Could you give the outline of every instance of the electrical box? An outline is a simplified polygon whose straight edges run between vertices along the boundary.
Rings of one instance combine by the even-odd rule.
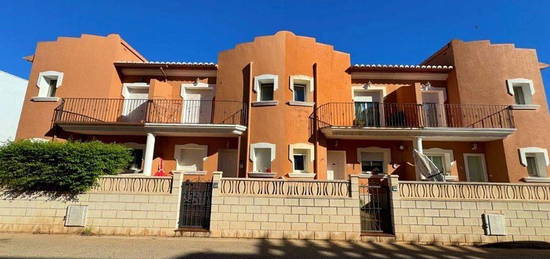
[[[88,210],[88,206],[84,205],[71,205],[67,207],[67,209],[65,219],[65,226],[70,227],[84,227],[86,223],[87,212]]]
[[[505,222],[505,220],[504,215],[496,214],[483,214],[483,224],[485,232],[485,235],[498,236],[506,235]]]

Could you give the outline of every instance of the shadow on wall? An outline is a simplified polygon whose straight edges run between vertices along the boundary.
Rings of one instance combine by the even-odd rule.
[[[526,254],[530,258],[548,258],[548,254],[550,250],[516,250],[511,254],[509,249],[501,249],[461,246],[443,246],[437,245],[423,246],[414,244],[364,242],[334,241],[292,240],[271,240],[263,239],[258,241],[256,253],[248,254],[209,252],[204,252],[192,253],[174,258],[186,259],[191,258],[212,258],[216,259],[237,258],[298,258],[302,259],[317,258],[501,258],[505,257],[512,258],[525,258]],[[517,257],[513,255],[517,253]]]

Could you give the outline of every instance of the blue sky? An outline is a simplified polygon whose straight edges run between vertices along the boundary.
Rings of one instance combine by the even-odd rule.
[[[346,0],[330,1],[321,0],[311,1],[285,0],[255,1],[68,1],[31,1],[20,0],[5,2],[0,10],[0,69],[25,78],[29,75],[30,64],[20,58],[33,53],[36,42],[52,40],[59,36],[77,36],[83,33],[103,35],[116,32],[151,61],[201,61],[216,62],[218,52],[232,47],[238,43],[252,40],[254,36],[271,34],[280,30],[290,30],[297,34],[315,37],[320,42],[334,45],[336,49],[351,53],[352,63],[417,64],[453,39],[471,40],[488,39],[496,43],[514,43],[517,47],[537,49],[539,58],[543,62],[550,63],[550,0],[501,1],[430,1],[350,1]],[[550,68],[543,72],[548,98],[550,96]]]

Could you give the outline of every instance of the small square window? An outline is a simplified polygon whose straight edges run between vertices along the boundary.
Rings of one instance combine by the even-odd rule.
[[[526,101],[523,87],[521,86],[515,86],[513,87],[515,102],[517,104],[526,104]]]
[[[538,177],[540,176],[537,160],[536,156],[532,155],[533,156],[526,156],[527,166],[528,174],[529,176]]]
[[[294,170],[297,171],[304,171],[305,169],[305,155],[303,154],[295,154],[294,157]]]
[[[274,84],[272,83],[264,83],[260,84],[260,101],[269,101],[273,100],[274,94]]]
[[[294,101],[306,102],[306,85],[302,84],[294,84]]]
[[[271,172],[271,149],[269,148],[256,148],[254,149],[255,157],[255,171],[258,172]]]
[[[57,88],[57,79],[50,79],[52,80],[47,80],[48,82],[49,87],[48,90],[48,97],[55,97],[56,92]]]

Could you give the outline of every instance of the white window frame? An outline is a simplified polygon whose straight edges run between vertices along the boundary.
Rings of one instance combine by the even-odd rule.
[[[536,165],[540,175],[536,177],[527,175],[524,179],[526,182],[530,181],[534,181],[541,180],[546,181],[549,179],[548,174],[548,167],[550,164],[550,162],[547,149],[543,148],[535,147],[528,147],[524,148],[519,149],[520,158],[520,162],[522,166],[527,167],[527,157],[530,155],[535,155],[536,159],[537,165]]]
[[[55,96],[48,96],[50,88],[49,80],[57,80],[55,87],[57,89],[61,87],[63,82],[63,76],[64,76],[63,72],[55,71],[44,71],[39,73],[36,86],[40,89],[37,96],[32,99],[35,101],[56,101],[60,99]]]
[[[445,177],[451,176],[452,165],[453,166],[455,162],[453,151],[453,150],[449,149],[433,148],[428,148],[430,149],[425,149],[423,150],[423,154],[427,156],[443,156],[444,158],[445,173]]]
[[[313,77],[308,76],[304,75],[292,75],[291,77],[290,75],[290,80],[289,87],[292,93],[292,101],[290,102],[299,103],[308,103],[312,102],[312,94],[314,91],[314,81]],[[295,84],[305,85],[306,89],[305,90],[305,100],[303,101],[299,101],[295,100],[295,94],[294,92]]]
[[[488,180],[488,174],[486,165],[485,154],[483,153],[463,153],[464,161],[464,165],[466,173],[466,178],[469,183],[470,181],[470,175],[469,168],[467,162],[467,157],[473,157],[477,156],[481,158],[483,172],[482,176],[483,178],[483,182],[487,182]]]
[[[525,104],[516,104],[515,99],[514,100],[514,105],[519,106],[528,106],[533,105],[533,97],[535,93],[535,90],[534,85],[532,80],[521,78],[517,78],[515,79],[508,79],[507,82],[507,90],[509,95],[513,96],[515,96],[513,87],[518,86],[522,87],[524,96],[524,100]]]
[[[357,160],[361,169],[361,173],[365,174],[370,172],[366,172],[362,171],[362,158],[361,153],[365,152],[382,153],[383,153],[383,172],[381,173],[387,174],[388,172],[388,168],[387,168],[391,161],[391,149],[389,148],[373,147],[359,147],[361,148],[357,148]]]
[[[267,143],[263,142],[260,143],[255,143],[250,145],[250,159],[253,163],[253,172],[256,173],[268,173],[266,172],[262,172],[257,170],[257,167],[255,149],[260,148],[270,149],[270,152],[271,166],[276,156],[276,145],[271,143]],[[274,173],[273,171],[269,173]]]
[[[175,145],[174,160],[175,158],[176,164],[176,171],[186,172],[197,173],[203,173],[205,172],[204,167],[204,162],[208,157],[208,146],[206,145],[200,145],[192,143],[188,143],[190,144],[179,145]],[[181,152],[183,149],[193,149],[198,151],[196,152],[201,152],[203,159],[202,158],[203,163],[201,166],[202,170],[192,171],[186,171],[182,169],[181,168],[180,164]]]
[[[275,101],[275,93],[278,88],[278,75],[268,74],[262,74],[264,75],[259,75],[254,77],[254,92],[256,92],[256,101],[259,102],[266,102]],[[261,101],[261,96],[260,85],[266,83],[264,84],[268,84],[272,83],[273,85],[273,100],[267,100]]]
[[[289,159],[292,164],[292,173],[288,173],[290,177],[311,177],[315,176],[311,167],[313,163],[314,157],[314,145],[310,143],[296,143],[289,145]],[[305,150],[306,152],[304,162],[304,170],[294,170],[294,158],[295,150]]]

